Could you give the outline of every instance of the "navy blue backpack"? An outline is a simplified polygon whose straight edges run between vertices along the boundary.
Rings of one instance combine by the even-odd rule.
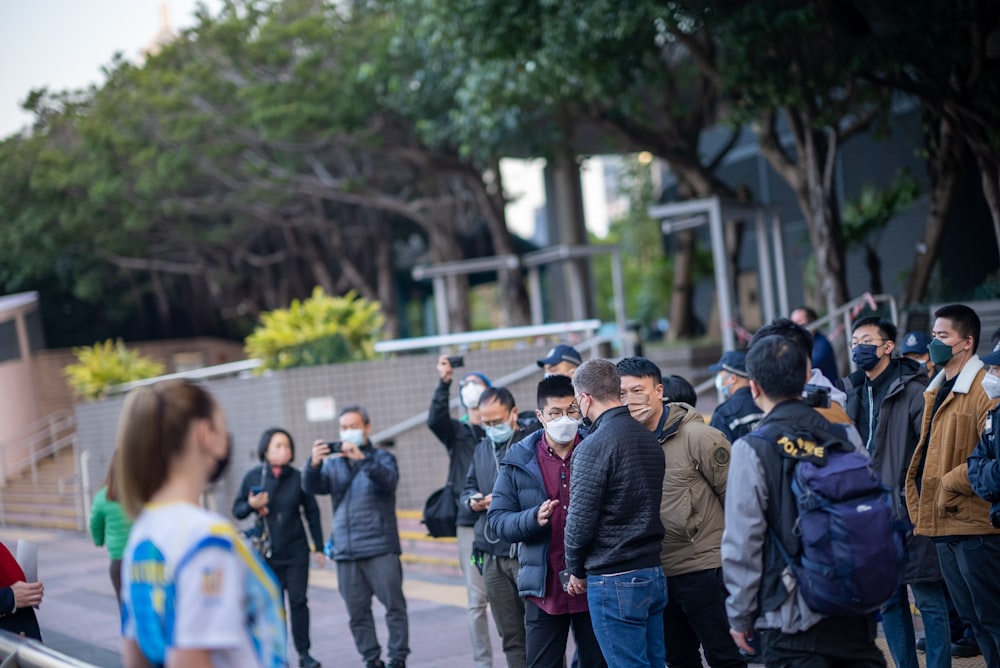
[[[897,520],[889,490],[883,485],[867,454],[857,451],[845,440],[830,434],[817,453],[814,442],[782,435],[774,439],[760,430],[752,435],[771,441],[789,455],[796,441],[813,451],[794,465],[791,487],[798,511],[795,532],[801,543],[801,552],[792,555],[779,535],[771,528],[773,542],[793,572],[805,602],[815,612],[830,616],[852,616],[870,613],[880,608],[900,587],[906,555],[906,524]]]

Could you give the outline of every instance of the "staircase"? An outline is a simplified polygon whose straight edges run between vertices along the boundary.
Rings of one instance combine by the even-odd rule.
[[[422,512],[418,510],[397,510],[397,518],[402,550],[401,561],[407,573],[461,580],[463,576],[459,565],[457,540],[453,538],[433,538],[428,535],[425,527],[421,522]]]
[[[22,432],[0,446],[0,525],[11,525],[82,530],[82,507],[79,487],[80,483],[74,454],[75,420],[72,413],[61,411],[52,414],[25,428]]]
[[[32,471],[28,470],[9,480],[0,490],[0,507],[3,513],[0,519],[6,525],[28,526],[42,528],[77,530],[81,529],[78,504],[79,494],[79,480],[72,448],[67,448],[40,460],[36,463],[37,483],[33,481]]]

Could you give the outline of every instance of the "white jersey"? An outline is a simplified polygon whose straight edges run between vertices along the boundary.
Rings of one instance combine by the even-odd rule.
[[[171,648],[211,649],[215,668],[286,667],[286,628],[280,586],[257,553],[249,549],[230,522],[220,515],[191,504],[148,505],[134,523],[122,561],[122,624],[124,637],[136,640],[146,658],[155,666],[163,666]]]

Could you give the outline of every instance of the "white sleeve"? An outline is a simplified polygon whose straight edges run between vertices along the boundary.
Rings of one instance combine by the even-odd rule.
[[[245,567],[228,538],[214,537],[200,543],[184,560],[175,574],[176,600],[174,646],[178,648],[197,649],[229,649],[246,644],[246,627],[244,599],[244,587]]]

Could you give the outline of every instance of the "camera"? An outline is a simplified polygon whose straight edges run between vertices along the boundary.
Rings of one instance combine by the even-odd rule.
[[[340,441],[325,441],[326,445],[329,446],[331,454],[340,453],[342,450],[343,443]]]
[[[458,368],[464,366],[464,356],[450,356],[447,358],[449,363],[452,368]]]
[[[802,397],[806,404],[815,408],[829,408],[831,404],[830,393],[829,388],[808,384],[804,388]]]

